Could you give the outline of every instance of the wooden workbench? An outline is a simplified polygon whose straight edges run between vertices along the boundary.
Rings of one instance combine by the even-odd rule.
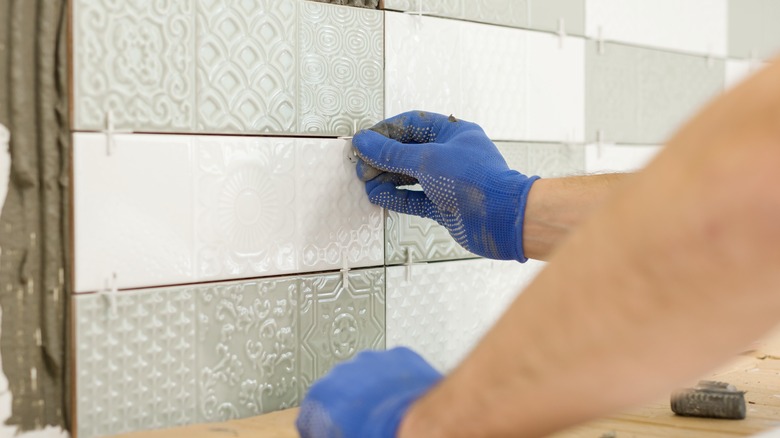
[[[755,344],[751,350],[717,372],[704,377],[711,380],[721,380],[734,384],[738,389],[746,391],[747,415],[746,420],[721,420],[690,418],[676,416],[670,411],[668,399],[649,404],[641,408],[595,421],[554,435],[555,438],[652,437],[698,438],[748,436],[770,429],[780,427],[780,331],[776,331],[765,340]],[[144,432],[122,435],[121,438],[171,438],[175,437],[198,438],[293,438],[298,436],[293,425],[298,409],[283,411],[247,419],[204,425],[197,425],[168,430]]]

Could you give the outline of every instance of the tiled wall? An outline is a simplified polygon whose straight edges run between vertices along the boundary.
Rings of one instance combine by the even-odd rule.
[[[513,169],[546,177],[641,169],[682,122],[710,99],[756,70],[780,44],[773,25],[752,29],[748,16],[779,17],[772,1],[744,0],[385,0],[386,11],[371,10],[371,1],[330,0],[363,8],[300,0],[92,1],[73,1],[74,214],[77,435],[86,438],[128,431],[248,416],[296,405],[314,380],[361,349],[411,345],[443,371],[453,368],[544,264],[487,261],[460,248],[442,227],[429,220],[383,211],[368,203],[343,136],[400,112],[417,109],[453,114],[482,125]]]

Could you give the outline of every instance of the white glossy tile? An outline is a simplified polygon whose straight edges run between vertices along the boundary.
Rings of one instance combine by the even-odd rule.
[[[586,0],[586,35],[592,38],[695,53],[725,57],[727,53],[728,29],[728,0],[656,0],[652,1],[640,0]]]
[[[640,170],[646,166],[661,150],[662,146],[646,145],[640,145],[590,144],[585,147],[585,158],[586,172],[590,174],[595,173],[632,172]]]
[[[780,28],[777,23],[780,19],[780,2],[773,0],[729,0],[729,55],[733,57],[768,60],[780,53]]]
[[[381,265],[383,256],[382,211],[368,202],[363,185],[354,175],[354,166],[346,157],[346,143],[340,140],[161,135],[115,135],[111,156],[106,153],[106,137],[101,134],[76,134],[74,138],[75,264],[77,293],[106,288],[106,281],[116,273],[116,286],[120,288],[141,287],[316,271],[341,268],[345,257],[351,267]]]
[[[531,261],[525,264],[513,262],[479,259],[408,266],[387,267],[387,347],[407,346],[418,352],[438,369],[445,371],[451,370],[463,358],[494,323],[513,300],[532,280],[545,264],[541,262]]]
[[[725,86],[727,90],[738,85],[769,64],[755,60],[740,60],[730,59],[726,61]]]
[[[492,139],[507,140],[577,141],[582,139],[584,131],[584,44],[581,39],[565,38],[561,48],[559,38],[551,35],[516,29],[430,17],[418,17],[389,11],[386,15],[386,115],[392,115],[416,109],[455,115],[480,124]]]

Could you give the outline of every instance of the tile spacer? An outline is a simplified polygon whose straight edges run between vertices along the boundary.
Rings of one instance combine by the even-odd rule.
[[[413,248],[409,247],[406,250],[406,261],[404,262],[405,270],[406,282],[411,282],[412,271],[412,267],[414,263],[413,258]]]
[[[349,261],[346,249],[342,250],[342,267],[341,271],[342,281],[342,286],[345,290],[349,288],[349,272],[350,270],[349,265]]]
[[[563,50],[564,46],[565,40],[567,36],[565,26],[565,20],[562,16],[558,20],[558,29],[557,34],[559,38],[559,48]]]
[[[597,138],[596,144],[597,150],[597,158],[600,159],[602,158],[603,148],[603,139],[604,135],[603,134],[603,130],[599,129],[600,130],[597,130],[596,138]]]
[[[113,317],[117,317],[117,307],[116,300],[118,295],[117,280],[117,276],[116,272],[113,272],[111,277],[105,281],[106,287],[102,290],[97,293],[103,297],[106,301],[108,305],[109,316]]]
[[[597,41],[596,39],[598,50],[598,54],[600,55],[604,55],[605,53],[605,42],[603,36],[603,30],[602,26],[598,26],[597,37]]]
[[[107,156],[111,156],[115,148],[115,142],[114,135],[117,134],[133,133],[133,130],[119,130],[115,129],[114,123],[113,110],[108,110],[105,116],[106,122],[106,126],[103,132],[106,136],[106,152]]]

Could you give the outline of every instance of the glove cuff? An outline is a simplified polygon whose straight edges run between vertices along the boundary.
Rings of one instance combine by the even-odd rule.
[[[534,182],[541,178],[538,176],[533,176],[525,178],[524,175],[519,190],[517,202],[517,214],[515,224],[515,230],[516,236],[514,240],[516,244],[516,255],[515,260],[521,263],[525,263],[529,259],[524,255],[523,235],[525,212],[529,194]]]

